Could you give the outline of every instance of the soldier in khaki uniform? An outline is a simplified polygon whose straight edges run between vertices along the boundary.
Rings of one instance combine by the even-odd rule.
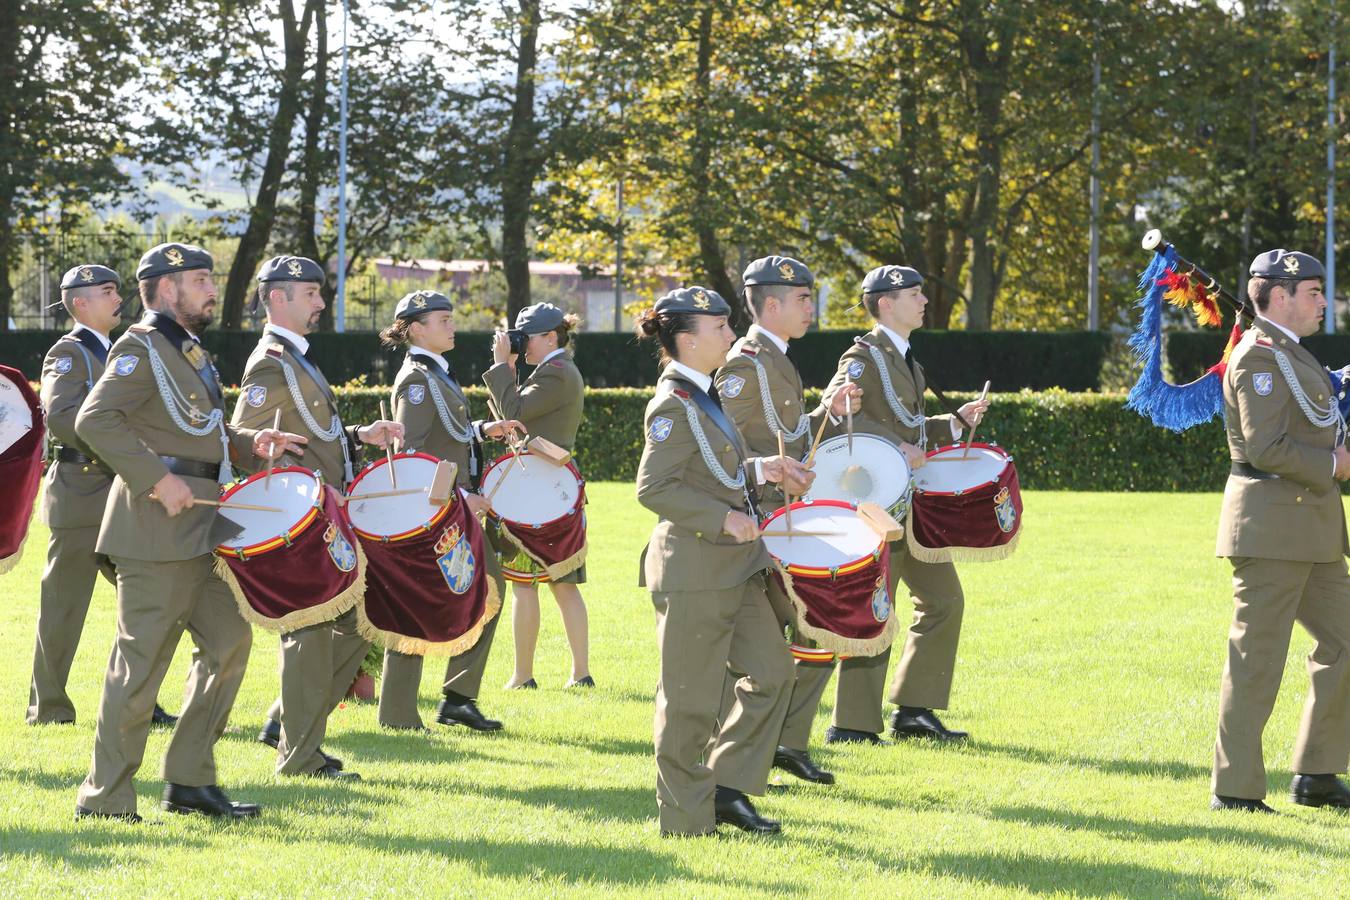
[[[539,303],[523,309],[517,316],[514,331],[498,331],[493,342],[494,365],[482,376],[502,416],[522,422],[530,437],[541,437],[569,451],[574,449],[583,411],[584,387],[582,376],[566,349],[580,320],[550,303]],[[514,673],[507,688],[536,688],[533,666],[540,621],[538,582],[547,582],[558,604],[572,656],[572,672],[567,687],[595,687],[589,668],[587,611],[578,585],[586,582],[585,565],[557,580],[550,580],[534,562],[499,537],[497,546],[512,569],[534,573],[535,581],[527,584],[513,578],[513,629],[515,641]],[[521,386],[516,384],[516,358],[521,355],[535,368]]]
[[[923,277],[913,268],[889,264],[870,271],[862,283],[863,304],[878,325],[843,354],[838,371],[825,391],[827,400],[849,379],[863,387],[862,412],[854,417],[853,428],[889,439],[903,452],[912,469],[922,466],[930,443],[937,446],[959,438],[963,430],[951,415],[925,416],[923,399],[926,383],[922,367],[913,359],[908,336],[922,325],[927,298],[922,293]],[[891,544],[889,563],[891,597],[903,579],[914,601],[915,613],[888,698],[898,707],[891,717],[891,732],[896,738],[925,737],[941,740],[964,740],[966,733],[947,729],[933,710],[948,707],[965,598],[953,563],[925,563],[911,557],[902,540]],[[890,650],[875,657],[850,658],[841,662],[833,724],[826,736],[826,742],[878,742],[882,727],[881,702]],[[963,404],[958,413],[973,426],[978,423],[988,406],[986,400]]]
[[[76,436],[73,424],[81,405],[103,372],[111,342],[108,334],[120,323],[121,279],[114,270],[94,263],[72,267],[61,279],[61,302],[77,325],[54,344],[45,357],[41,380],[41,398],[51,439],[53,460],[47,472],[41,515],[50,530],[46,568],[43,575],[27,720],[29,724],[75,723],[76,713],[66,687],[99,570],[116,583],[110,563],[94,551],[103,511],[113,474]],[[171,726],[177,722],[156,703],[152,723]]]
[[[455,334],[452,302],[443,293],[417,290],[401,299],[395,311],[395,323],[381,333],[382,340],[390,349],[407,345],[408,353],[391,389],[393,418],[405,427],[404,445],[456,464],[457,483],[475,516],[483,516],[487,504],[475,491],[475,481],[482,469],[481,441],[524,430],[519,422],[473,420],[467,398],[443,354],[454,348]],[[493,616],[472,648],[448,659],[442,687],[443,697],[436,720],[445,725],[463,724],[477,731],[500,730],[501,722],[485,717],[476,704],[499,616]],[[386,649],[379,705],[379,724],[392,729],[425,729],[416,707],[424,657]],[[485,564],[500,596],[505,596],[505,586],[497,554],[488,552]]]
[[[277,256],[264,263],[259,272],[258,300],[266,310],[267,325],[246,365],[232,422],[238,426],[256,428],[272,423],[278,409],[283,429],[308,436],[308,443],[297,459],[280,461],[285,465],[299,464],[319,472],[327,484],[343,491],[353,478],[359,443],[381,446],[403,435],[402,425],[379,420],[367,426],[343,426],[332,389],[317,366],[308,357],[308,335],[317,325],[324,303],[320,291],[325,275],[318,263],[303,257]],[[370,645],[359,633],[355,605],[338,611],[335,618],[280,635],[280,696],[273,704],[258,740],[278,749],[277,774],[358,779],[357,773],[343,770],[343,763],[320,749],[328,718],[352,683]]]
[[[212,321],[216,299],[211,256],[200,248],[171,242],[153,248],[142,257],[136,274],[148,316],[130,329],[111,347],[110,364],[79,411],[75,426],[77,437],[116,472],[95,549],[111,558],[118,576],[118,631],[100,702],[91,770],[78,792],[76,815],[138,820],[133,778],[143,758],[154,700],[184,628],[196,644],[180,716],[164,758],[164,809],[238,819],[260,814],[257,804],[231,802],[217,785],[213,746],[224,730],[247,663],[252,637],[228,587],[214,574],[212,549],[232,533],[232,525],[209,506],[194,505],[194,499],[217,500],[220,486],[234,478],[231,462],[298,446],[304,438],[271,430],[255,431],[226,425],[219,375],[196,338]]]
[[[665,366],[644,418],[646,442],[637,477],[637,500],[660,517],[642,557],[640,583],[650,589],[656,613],[660,666],[654,731],[660,828],[665,834],[711,834],[723,822],[757,833],[777,833],[780,823],[760,816],[746,794],[763,795],[787,706],[792,676],[791,657],[768,598],[764,572],[771,560],[759,536],[755,482],[782,481],[795,493],[810,485],[809,472],[798,462],[785,457],[748,458],[740,433],[723,412],[712,389],[712,376],[735,337],[726,321],[731,308],[716,292],[695,286],[666,294],[639,321],[639,337],[658,341]],[[735,680],[735,702],[718,724],[724,681]]]
[[[1350,756],[1350,581],[1344,556],[1350,552],[1338,480],[1350,479],[1350,454],[1344,445],[1344,426],[1327,372],[1299,340],[1318,331],[1327,304],[1322,293],[1323,268],[1318,260],[1303,253],[1275,250],[1259,255],[1251,264],[1248,292],[1259,315],[1231,355],[1224,377],[1225,417],[1232,468],[1224,493],[1216,550],[1233,564],[1234,614],[1222,684],[1212,786],[1212,808],[1270,812],[1261,737],[1277,696],[1295,620],[1301,623],[1316,641],[1307,661],[1310,685],[1292,761],[1291,800],[1306,806],[1350,807],[1350,792],[1336,774],[1345,773]]]
[[[814,316],[814,274],[801,262],[790,257],[771,256],[752,261],[742,273],[746,296],[755,319],[745,337],[735,342],[716,378],[723,407],[742,434],[751,453],[768,456],[777,454],[780,434],[788,457],[804,460],[822,419],[843,417],[850,402],[861,396],[861,389],[852,384],[835,392],[830,409],[822,405],[806,414],[800,373],[789,355],[789,341],[804,336]],[[797,660],[792,694],[773,765],[805,780],[832,785],[834,774],[819,768],[808,753],[810,728],[833,667],[817,665],[806,666]],[[767,485],[763,496],[765,513],[782,504],[785,496],[777,485]],[[779,599],[778,614],[790,628],[794,615],[774,582],[770,581],[771,599]]]

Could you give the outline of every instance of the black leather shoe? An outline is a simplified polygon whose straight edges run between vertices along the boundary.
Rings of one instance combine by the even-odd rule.
[[[142,817],[136,813],[109,813],[88,809],[77,805],[75,809],[75,821],[87,818],[119,820],[134,824],[142,823]]]
[[[278,747],[281,734],[281,725],[278,720],[268,719],[260,731],[257,736],[257,740],[275,749]]]
[[[944,742],[967,740],[968,732],[947,729],[932,710],[901,707],[893,712],[890,720],[891,734],[895,739],[928,738]]]
[[[834,773],[819,768],[811,758],[808,751],[778,746],[773,759],[773,767],[783,770],[804,781],[827,785],[835,783]]]
[[[715,808],[716,823],[728,824],[745,831],[757,834],[778,834],[781,830],[780,822],[760,816],[754,808],[750,800],[744,793],[719,786],[716,791]]]
[[[191,786],[170,784],[166,784],[160,806],[168,812],[179,813],[199,813],[207,816],[234,819],[242,819],[260,816],[261,809],[258,804],[231,801],[217,785],[199,786]]]
[[[566,685],[566,688],[595,688],[596,685],[591,675],[588,674],[579,679],[569,680]]]
[[[310,773],[312,777],[324,779],[355,781],[361,780],[361,776],[355,772],[349,772],[342,770],[339,766],[335,766],[331,763],[326,763],[318,769]]]
[[[324,759],[326,764],[338,770],[344,770],[344,764],[341,759],[327,754],[321,747],[317,749],[318,754]]]
[[[858,743],[881,744],[886,743],[878,735],[870,732],[847,729],[832,726],[827,729],[824,739],[826,743]]]
[[[508,684],[505,689],[512,690],[534,690],[538,689],[538,683],[533,677],[524,682],[514,685]]]
[[[1297,804],[1317,808],[1329,806],[1337,808],[1350,808],[1350,789],[1336,775],[1330,774],[1318,775],[1296,774],[1291,782],[1290,799]]]
[[[152,716],[152,725],[172,728],[178,723],[178,717],[168,713],[156,702]]]
[[[501,730],[503,726],[500,721],[488,719],[481,713],[472,699],[456,700],[447,697],[439,705],[436,719],[438,723],[445,725],[463,724],[474,730],[487,732]]]
[[[1214,795],[1211,801],[1211,809],[1216,811],[1223,810],[1238,810],[1255,813],[1276,814],[1276,811],[1261,800],[1229,797]]]

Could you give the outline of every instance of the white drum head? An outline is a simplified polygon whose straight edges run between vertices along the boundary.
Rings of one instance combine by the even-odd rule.
[[[429,502],[429,491],[437,466],[437,460],[420,456],[400,456],[393,460],[398,490],[423,489],[424,493],[374,498],[362,501],[363,494],[395,490],[390,480],[388,462],[382,461],[369,466],[353,484],[348,493],[347,516],[353,527],[366,534],[386,537],[407,534],[431,522],[441,508]]]
[[[269,485],[264,474],[251,477],[228,496],[226,501],[281,508],[280,513],[251,510],[222,508],[219,514],[242,527],[243,531],[222,543],[220,547],[232,549],[245,549],[274,539],[284,534],[300,522],[318,502],[320,485],[319,479],[310,471],[274,471]]]
[[[3,453],[33,429],[32,412],[24,395],[16,384],[7,376],[0,376],[0,453]]]
[[[853,508],[831,505],[814,506],[794,504],[791,510],[792,530],[808,532],[839,532],[818,537],[796,536],[767,536],[762,539],[769,553],[785,565],[819,568],[836,568],[871,556],[881,542],[880,536],[859,517]],[[779,513],[764,524],[764,531],[786,531],[786,517]]]
[[[963,457],[964,447],[954,447],[929,455],[927,463],[915,473],[914,481],[916,490],[928,493],[959,493],[996,481],[1010,462],[1009,456],[997,448],[972,446],[967,457]]]
[[[484,473],[480,493],[485,497],[492,495],[491,505],[494,512],[505,521],[527,525],[542,525],[560,518],[572,511],[580,495],[581,486],[571,469],[565,466],[557,466],[537,456],[527,454],[518,458],[524,465],[524,472],[515,459],[505,459],[496,463]],[[499,490],[495,486],[505,478]]]
[[[872,502],[889,509],[905,497],[910,487],[911,477],[910,467],[900,450],[885,439],[870,434],[854,433],[851,455],[846,434],[820,442],[814,462],[815,480],[803,499],[810,500],[832,499],[858,505],[864,502]]]

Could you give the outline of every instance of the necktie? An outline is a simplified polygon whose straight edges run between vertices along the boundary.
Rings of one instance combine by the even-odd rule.
[[[905,361],[912,375],[917,383],[917,372],[913,357],[912,346],[906,349],[904,356]]]

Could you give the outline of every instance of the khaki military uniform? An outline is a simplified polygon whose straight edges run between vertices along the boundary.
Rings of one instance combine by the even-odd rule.
[[[914,602],[914,615],[888,696],[895,705],[942,709],[948,705],[964,606],[963,592],[954,566],[950,563],[925,563],[911,557],[902,540],[889,546],[889,588],[898,610],[897,583],[904,581]],[[861,410],[853,415],[854,431],[876,434],[898,444],[906,442],[921,446],[941,445],[951,439],[951,415],[925,416],[922,426],[906,424],[889,403],[880,371],[869,346],[880,352],[896,401],[907,411],[919,414],[924,408],[923,397],[926,386],[922,367],[915,362],[912,369],[888,335],[878,326],[855,342],[841,357],[839,369],[824,392],[826,404],[848,376],[863,389]],[[872,733],[882,732],[881,702],[890,650],[877,656],[852,658],[841,661],[833,723],[836,727]],[[832,664],[802,662],[798,670],[814,670],[819,678],[828,679]],[[834,435],[845,432],[846,422],[828,428]],[[799,674],[799,683],[810,683],[805,674]]]
[[[1297,774],[1344,774],[1350,754],[1350,581],[1344,557],[1349,552],[1341,493],[1333,476],[1336,423],[1313,424],[1301,408],[1277,358],[1283,356],[1298,387],[1312,406],[1334,409],[1335,401],[1326,371],[1306,348],[1263,319],[1257,319],[1232,353],[1224,378],[1225,419],[1234,471],[1226,482],[1216,553],[1230,559],[1234,569],[1234,614],[1222,684],[1212,790],[1223,797],[1262,799],[1267,790],[1261,735],[1273,708],[1284,668],[1294,621],[1301,622],[1316,641],[1307,662],[1310,687],[1291,763]]]
[[[483,424],[472,419],[470,407],[457,381],[425,352],[409,352],[391,390],[393,417],[405,427],[404,445],[456,464],[458,487],[471,492],[482,464],[475,431]],[[423,657],[385,650],[379,707],[379,724],[395,728],[417,728],[423,725],[417,710],[417,698],[423,667]],[[499,616],[486,623],[478,641],[468,650],[448,659],[442,690],[471,698],[478,697]],[[488,553],[485,563],[489,577],[495,580],[499,596],[504,596],[505,584],[496,554]],[[444,418],[436,400],[438,395],[444,406]]]
[[[281,430],[309,438],[302,457],[282,456],[277,465],[301,465],[319,472],[326,483],[344,491],[358,458],[356,426],[343,427],[332,390],[318,368],[307,361],[289,341],[269,329],[264,332],[246,365],[233,418],[234,424],[256,428],[272,427],[276,410],[281,409]],[[280,646],[281,693],[268,712],[269,719],[281,722],[277,773],[291,775],[312,773],[327,764],[320,750],[329,715],[348,691],[371,644],[359,634],[355,607],[349,608],[331,621],[315,624],[281,635]],[[309,415],[301,415],[301,404]]]
[[[768,600],[764,572],[772,563],[761,540],[739,545],[721,530],[728,511],[748,509],[744,490],[723,485],[705,460],[686,410],[695,401],[678,396],[673,368],[666,368],[645,414],[645,446],[637,477],[637,500],[660,517],[642,557],[640,583],[651,591],[656,614],[660,667],[654,726],[660,827],[664,832],[701,833],[715,830],[714,794],[717,785],[756,795],[763,794],[782,726],[792,678],[791,658]],[[734,480],[744,454],[703,411],[694,407],[698,425],[717,464]],[[735,704],[718,725],[725,679],[735,680]]]
[[[109,365],[76,416],[75,434],[115,472],[95,550],[110,557],[117,569],[118,629],[100,703],[91,770],[79,790],[78,805],[93,811],[111,814],[135,813],[136,801],[132,779],[141,763],[157,692],[185,627],[196,644],[180,717],[165,755],[162,774],[166,782],[188,786],[216,785],[213,746],[224,730],[248,661],[252,635],[228,587],[214,574],[212,549],[231,533],[213,507],[194,506],[171,518],[148,491],[171,469],[161,455],[218,471],[215,479],[202,474],[181,476],[196,498],[219,498],[219,464],[226,450],[235,463],[252,457],[253,430],[228,426],[210,427],[209,417],[218,410],[223,424],[223,400],[218,377],[206,354],[174,320],[153,313],[143,322],[133,326],[112,346]],[[156,362],[169,396],[156,385]]]
[[[103,372],[107,350],[93,332],[81,325],[57,341],[45,356],[41,379],[41,398],[51,439],[59,448],[47,472],[40,514],[50,531],[46,568],[42,577],[36,643],[27,719],[30,724],[76,721],[76,713],[66,688],[99,569],[112,581],[115,576],[107,559],[94,551],[104,506],[112,481],[112,473],[75,434],[75,418],[85,398]],[[59,459],[66,454],[81,454],[85,459]]]

